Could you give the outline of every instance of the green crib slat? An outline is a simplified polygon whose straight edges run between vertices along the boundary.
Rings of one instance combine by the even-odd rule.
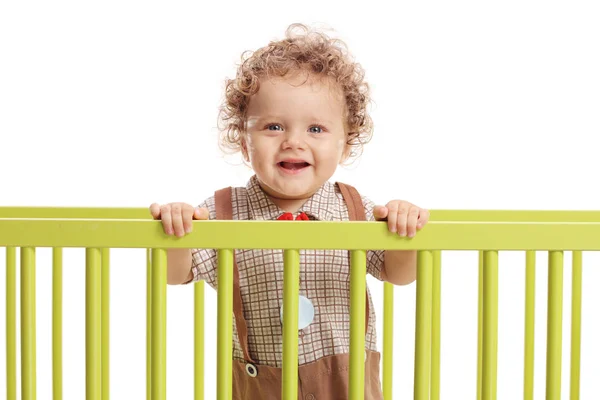
[[[562,351],[562,314],[563,292],[563,251],[550,251],[548,256],[549,262],[548,293],[547,351],[546,390],[546,400],[558,400],[561,396],[561,373]]]
[[[432,289],[432,323],[431,376],[431,400],[439,400],[440,396],[440,362],[441,322],[441,251],[433,251],[433,266]]]
[[[53,259],[52,290],[52,306],[53,310],[52,315],[53,370],[53,400],[61,400],[63,392],[62,348],[63,336],[62,338],[63,312],[63,306],[62,302],[63,294],[63,275],[62,271],[63,263],[63,252],[62,248],[55,247],[52,251]]]
[[[152,361],[151,376],[151,395],[152,400],[166,400],[166,300],[167,272],[167,259],[166,250],[162,249],[152,249],[152,296],[153,294],[151,326],[152,330],[151,357]]]
[[[101,382],[102,374],[101,367],[101,277],[101,254],[100,249],[94,248],[86,248],[86,400],[101,400],[102,391]]]
[[[534,386],[534,361],[535,335],[535,265],[536,255],[535,251],[526,251],[526,267],[525,320],[524,368],[524,400],[533,400]]]
[[[477,355],[477,400],[482,400],[482,386],[483,364],[483,278],[484,274],[483,270],[484,260],[484,251],[479,251],[478,268],[479,266],[478,277],[478,332]]]
[[[6,250],[6,386],[7,400],[16,400],[17,387],[16,362],[16,249],[13,247],[7,247]]]
[[[232,400],[232,326],[233,304],[233,250],[229,249],[220,249],[218,252],[218,273],[217,299],[218,303],[217,360],[217,400]]]
[[[110,381],[110,334],[109,336],[110,328],[110,249],[104,247],[101,251],[101,366],[102,370],[101,374],[102,400],[107,400],[111,397],[109,395]]]
[[[194,400],[204,400],[204,349],[205,345],[204,334],[205,327],[204,326],[204,280],[199,280],[194,285],[194,370]]]
[[[296,399],[298,396],[297,392],[298,386],[298,332],[299,270],[300,258],[298,250],[284,250],[284,296],[283,305],[284,309],[283,330],[283,340],[282,399]]]
[[[36,312],[35,301],[36,303],[35,288],[36,284],[35,277],[35,248],[25,247],[21,249],[21,361],[22,400],[36,400]]]
[[[365,332],[366,304],[365,300],[366,284],[366,250],[351,250],[350,286],[350,344],[349,391],[348,398],[351,400],[362,400],[364,397],[364,378],[365,356]]]
[[[147,278],[146,295],[147,293],[146,303],[146,399],[150,400],[152,397],[151,383],[152,379],[152,351],[151,353],[152,345],[152,254],[151,249],[147,248],[146,253]]]
[[[385,400],[393,400],[393,349],[394,297],[394,285],[388,282],[384,282],[384,299],[383,334],[383,380],[382,384],[383,388],[383,395]]]
[[[570,400],[580,400],[580,363],[581,341],[581,320],[582,288],[582,251],[573,251],[572,293],[572,300],[571,353]]]
[[[414,384],[414,396],[415,400],[424,400],[429,399],[430,395],[431,354],[431,350],[432,296],[432,255],[431,251],[418,251],[417,286],[416,322]]]
[[[497,360],[498,338],[498,251],[484,251],[483,282],[483,333],[482,380],[482,400],[495,400],[497,395]]]

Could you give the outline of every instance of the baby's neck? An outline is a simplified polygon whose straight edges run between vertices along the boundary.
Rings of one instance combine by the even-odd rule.
[[[285,211],[285,212],[296,213],[309,198],[301,199],[284,199],[275,197],[268,195],[271,201],[281,209]]]
[[[306,203],[314,193],[306,193],[295,198],[289,198],[283,197],[258,180],[259,185],[265,195],[270,199],[272,203],[285,212],[288,212],[293,214],[297,213],[300,208]]]

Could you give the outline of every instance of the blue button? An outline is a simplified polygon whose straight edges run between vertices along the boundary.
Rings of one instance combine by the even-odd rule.
[[[298,316],[298,329],[300,330],[305,328],[309,326],[312,322],[314,318],[314,307],[312,303],[309,299],[305,297],[300,295],[298,305],[299,303]],[[283,324],[283,304],[280,311],[280,318]]]

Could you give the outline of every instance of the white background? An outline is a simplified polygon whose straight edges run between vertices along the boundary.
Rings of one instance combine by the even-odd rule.
[[[273,2],[147,2],[124,0],[97,2],[1,2],[0,13],[0,206],[147,206],[152,202],[186,201],[195,205],[222,186],[243,185],[252,173],[235,158],[223,159],[216,146],[217,107],[223,96],[224,79],[233,75],[241,53],[280,37],[291,22],[318,24],[345,41],[367,72],[374,100],[375,133],[361,160],[350,168],[340,168],[333,178],[351,184],[380,204],[399,197],[431,209],[600,209],[600,195],[597,188],[596,140],[600,131],[600,6],[594,1],[530,1],[479,2],[466,0],[392,3],[335,1]],[[112,252],[111,286],[111,399],[142,399],[145,395],[145,259],[144,250],[116,250]],[[442,399],[475,399],[477,287],[477,253],[457,252],[443,255],[442,350]],[[523,392],[524,253],[500,254],[498,399],[518,399]],[[85,391],[84,290],[84,253],[82,249],[65,250],[64,285],[64,399],[83,399]],[[168,396],[172,399],[192,399],[192,286],[168,288]],[[600,326],[594,320],[600,279],[598,255],[584,253],[582,399],[600,397],[598,367]],[[51,398],[51,250],[39,248],[37,275],[37,380],[39,400]],[[412,398],[415,286],[396,288],[394,398]],[[537,400],[545,397],[546,254],[538,253],[535,392]],[[215,398],[215,292],[207,288],[206,398]],[[565,279],[563,397],[568,393],[570,290],[570,253],[565,253]],[[379,333],[382,319],[381,285],[368,279],[378,308]],[[4,296],[0,296],[0,338],[4,344]],[[0,362],[0,388],[4,388],[5,362]],[[1,346],[0,360],[5,360],[5,346]]]

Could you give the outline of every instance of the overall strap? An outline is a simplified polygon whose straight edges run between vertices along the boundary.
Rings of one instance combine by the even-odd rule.
[[[352,186],[342,183],[338,182],[337,184],[346,203],[348,210],[349,219],[352,221],[366,221],[366,217],[364,209],[364,205],[362,201],[361,197],[356,189]]]
[[[352,186],[338,182],[337,183],[348,209],[348,214],[350,221],[366,221],[366,217],[362,200],[357,190]],[[370,311],[368,291],[366,291],[366,299],[365,322],[365,336],[368,330],[369,318]]]
[[[238,336],[242,350],[244,358],[247,362],[255,363],[249,355],[248,343],[248,334],[246,321],[244,317],[243,310],[240,288],[239,276],[239,272],[235,258],[234,252],[233,269],[233,308]],[[232,190],[230,186],[215,192],[215,198],[216,220],[229,220],[233,219],[232,201],[231,200]]]

